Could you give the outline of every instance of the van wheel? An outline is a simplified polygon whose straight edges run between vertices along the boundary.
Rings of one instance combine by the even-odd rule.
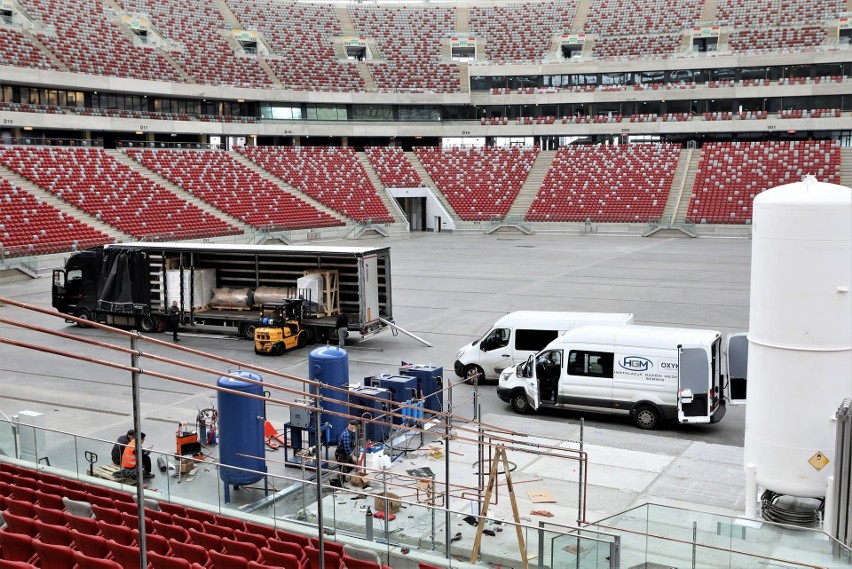
[[[661,421],[661,416],[659,410],[651,405],[641,405],[633,409],[633,413],[632,413],[634,424],[641,429],[650,430],[657,428]]]
[[[149,315],[143,315],[139,320],[139,328],[141,332],[148,333],[153,333],[158,331],[158,320],[155,316]]]
[[[463,371],[463,381],[467,383],[473,383],[477,381],[480,383],[484,382],[484,375],[483,371],[479,366],[473,365],[468,365]]]
[[[519,414],[528,414],[532,412],[532,408],[528,401],[524,392],[523,391],[519,391],[512,394],[510,399],[511,405],[514,411]]]

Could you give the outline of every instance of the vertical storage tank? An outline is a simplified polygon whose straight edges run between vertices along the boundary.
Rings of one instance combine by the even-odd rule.
[[[320,425],[331,424],[330,442],[335,443],[341,432],[347,428],[348,398],[347,390],[349,381],[348,356],[345,350],[331,346],[322,346],[311,351],[308,358],[309,368],[309,379],[320,382],[324,385],[343,388],[343,391],[328,389],[322,391],[321,395],[325,399],[321,404],[321,409],[325,411],[331,411],[342,415],[321,414]],[[316,389],[312,386],[309,393],[316,394]]]
[[[229,484],[235,487],[254,483],[263,478],[266,471],[264,437],[264,424],[265,418],[263,401],[233,393],[218,391],[219,448],[220,460],[220,477],[225,485],[225,501],[229,503]],[[217,386],[238,392],[262,396],[263,390],[262,385],[224,376],[217,379]],[[234,371],[232,375],[256,381],[263,381],[260,375],[246,371]],[[232,466],[257,472],[226,468]]]
[[[825,497],[829,462],[834,459],[835,427],[832,418],[843,399],[852,393],[852,242],[852,189],[820,182],[808,176],[803,182],[776,187],[760,194],[754,199],[754,211],[745,441],[745,464],[758,486],[783,494],[804,497]]]

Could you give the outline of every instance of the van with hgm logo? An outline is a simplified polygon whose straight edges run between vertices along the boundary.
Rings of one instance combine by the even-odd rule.
[[[628,325],[588,325],[568,331],[525,362],[502,371],[497,390],[498,396],[519,413],[528,413],[545,406],[612,414],[629,414],[636,425],[644,429],[654,429],[667,420],[682,423],[717,423],[726,414],[726,403],[744,404],[747,360],[747,340],[744,333],[728,336],[724,355],[721,335],[717,331]],[[726,368],[721,366],[725,354]]]

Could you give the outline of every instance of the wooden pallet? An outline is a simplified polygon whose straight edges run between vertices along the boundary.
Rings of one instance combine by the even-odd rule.
[[[128,477],[120,478],[113,475],[121,470],[121,466],[110,463],[95,467],[93,471],[93,476],[104,479],[122,483],[135,480],[133,477]]]

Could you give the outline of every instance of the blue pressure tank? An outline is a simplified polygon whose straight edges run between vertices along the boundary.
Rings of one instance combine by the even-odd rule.
[[[225,484],[226,502],[229,501],[229,484],[235,487],[254,483],[263,478],[266,471],[264,436],[264,404],[262,400],[243,396],[237,393],[218,391],[219,448],[220,462],[220,477]],[[217,379],[217,386],[237,392],[263,396],[263,387],[259,384],[251,383],[230,377],[222,376]],[[263,381],[260,375],[246,371],[235,371],[230,374],[256,381]],[[230,466],[251,470],[256,472],[226,468]]]
[[[348,363],[348,355],[346,351],[334,346],[322,346],[311,351],[308,357],[309,379],[319,382],[324,386],[337,387],[343,390],[323,389],[320,394],[324,400],[321,404],[321,410],[340,413],[340,416],[321,412],[320,425],[331,424],[330,442],[336,445],[337,437],[347,428],[349,368]],[[316,388],[311,386],[310,391],[312,395],[316,394]]]

